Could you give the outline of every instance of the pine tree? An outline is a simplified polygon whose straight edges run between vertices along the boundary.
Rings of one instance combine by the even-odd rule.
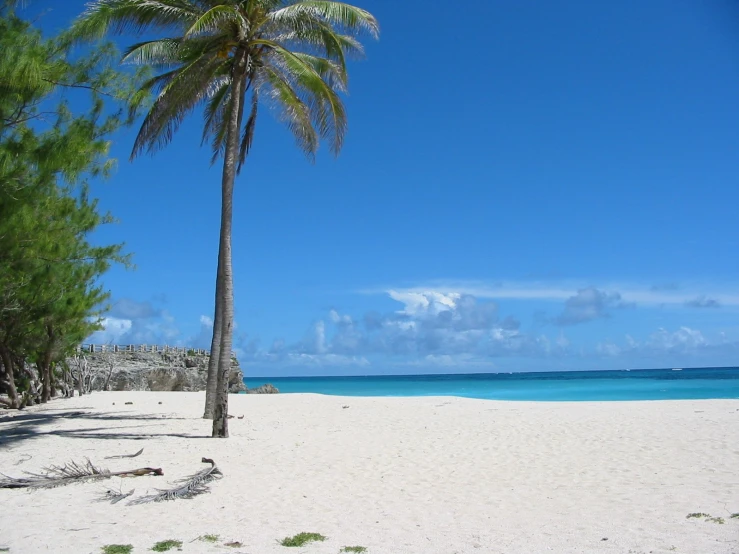
[[[63,35],[47,40],[6,3],[0,7],[0,368],[0,388],[9,398],[0,402],[16,409],[31,399],[34,375],[28,364],[35,363],[41,383],[40,401],[47,401],[54,391],[53,366],[96,328],[108,295],[98,281],[113,262],[130,263],[121,245],[93,246],[86,237],[98,226],[114,221],[109,214],[100,214],[96,201],[89,198],[86,178],[107,176],[114,163],[108,156],[110,134],[131,121],[144,95],[135,93],[138,76],[127,75],[111,69],[117,52],[106,44],[75,57],[70,40]],[[82,102],[81,93],[88,99],[87,110],[80,113],[69,108]]]

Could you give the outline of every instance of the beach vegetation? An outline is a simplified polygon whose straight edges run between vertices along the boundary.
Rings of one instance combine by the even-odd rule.
[[[697,512],[695,513],[689,513],[686,517],[687,519],[696,518],[707,518],[711,517],[710,514]]]
[[[707,520],[705,521],[710,522],[718,524],[725,524],[725,520],[721,517],[709,517],[705,519]]]
[[[328,538],[318,533],[301,532],[291,537],[287,537],[280,541],[280,545],[287,547],[300,547],[311,542],[324,541]]]
[[[98,39],[109,33],[153,33],[160,36],[128,47],[123,61],[155,69],[159,73],[143,85],[140,92],[157,94],[133,144],[132,158],[144,152],[152,153],[168,144],[186,116],[200,106],[204,110],[203,141],[212,144],[212,163],[222,157],[221,214],[215,293],[215,310],[206,393],[205,418],[213,419],[212,437],[228,437],[228,385],[233,339],[233,279],[231,245],[234,183],[251,150],[260,106],[266,100],[292,133],[298,146],[313,161],[321,140],[327,141],[332,154],[340,153],[348,123],[341,95],[347,88],[347,58],[362,54],[361,34],[379,35],[378,21],[367,11],[348,4],[326,0],[244,0],[153,2],[146,0],[91,0],[71,31],[78,39]]]
[[[733,513],[729,516],[730,518],[731,519],[739,519],[739,513]]]
[[[166,552],[175,548],[181,548],[183,544],[182,541],[171,539],[163,541],[157,542],[151,549],[152,551],[157,552]]]
[[[113,263],[131,264],[121,244],[107,246],[88,240],[100,227],[114,222],[112,215],[100,211],[87,186],[87,179],[108,177],[115,165],[109,154],[111,134],[132,121],[145,93],[138,91],[143,75],[119,72],[112,67],[119,56],[111,44],[98,44],[82,53],[75,51],[67,33],[48,38],[13,7],[19,2],[0,2],[0,73],[3,81],[0,91],[0,396],[0,406],[13,409],[47,401],[60,392],[68,394],[74,385],[72,376],[63,362],[88,335],[99,328],[109,295],[99,280]]]
[[[205,534],[207,535],[202,535],[198,537],[198,541],[199,540],[203,542],[208,542],[213,543],[218,542],[219,538],[219,536],[214,534]]]
[[[133,551],[133,546],[129,544],[124,545],[120,544],[113,544],[109,545],[106,545],[101,548],[102,554],[129,554]]]
[[[367,548],[362,546],[344,546],[341,550],[340,552],[353,553],[363,553],[367,551]]]

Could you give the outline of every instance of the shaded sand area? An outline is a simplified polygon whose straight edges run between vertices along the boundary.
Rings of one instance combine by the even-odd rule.
[[[584,403],[527,403],[448,398],[346,398],[311,395],[231,396],[231,439],[210,440],[210,422],[200,419],[204,393],[113,392],[57,401],[21,412],[0,412],[0,472],[14,476],[71,460],[89,460],[114,472],[148,466],[164,469],[164,476],[124,478],[38,491],[0,490],[0,544],[13,553],[95,553],[108,543],[133,544],[134,552],[147,553],[158,540],[178,539],[186,553],[338,553],[345,546],[366,546],[368,554],[541,553],[653,553],[712,554],[739,553],[739,519],[729,516],[739,511],[739,400]],[[201,457],[214,458],[225,477],[211,485],[211,493],[188,500],[139,505],[115,504],[94,501],[107,489],[137,490],[131,499],[202,469]],[[281,546],[277,540],[303,531],[324,534],[328,540],[293,549]],[[724,523],[685,516],[698,511],[722,518]],[[134,453],[145,448],[137,458],[104,460],[106,456]],[[194,539],[203,535],[219,535],[213,544]],[[224,547],[232,540],[243,546]]]

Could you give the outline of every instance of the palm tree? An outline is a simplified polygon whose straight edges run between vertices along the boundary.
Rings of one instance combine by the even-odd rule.
[[[223,157],[221,218],[213,337],[204,417],[213,417],[213,437],[228,437],[228,378],[230,369],[233,331],[233,290],[231,252],[232,200],[235,180],[251,148],[259,107],[265,101],[276,107],[301,148],[312,161],[322,138],[327,140],[334,155],[340,151],[346,131],[346,115],[339,93],[346,90],[347,78],[346,58],[363,52],[359,37],[365,32],[376,38],[380,32],[377,21],[369,12],[347,4],[325,0],[92,0],[73,26],[73,34],[82,39],[100,38],[107,33],[141,32],[152,28],[173,36],[134,44],[125,52],[124,62],[150,66],[161,72],[142,87],[157,94],[134,143],[132,158],[144,151],[153,152],[167,144],[187,114],[202,105],[204,117],[203,142],[211,142],[214,160]],[[248,117],[242,121],[249,93]]]

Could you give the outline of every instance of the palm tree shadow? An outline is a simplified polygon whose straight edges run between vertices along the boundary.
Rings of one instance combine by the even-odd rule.
[[[193,438],[206,438],[210,436],[204,434],[163,432],[159,431],[168,420],[187,420],[191,418],[186,418],[161,414],[133,414],[124,412],[102,413],[87,412],[78,410],[46,410],[37,412],[23,413],[0,417],[0,449],[18,445],[29,439],[45,436],[56,436],[75,439],[87,439],[142,440],[160,437]],[[116,426],[105,425],[90,427],[84,424],[92,421],[124,423]],[[58,428],[60,423],[65,427]]]

